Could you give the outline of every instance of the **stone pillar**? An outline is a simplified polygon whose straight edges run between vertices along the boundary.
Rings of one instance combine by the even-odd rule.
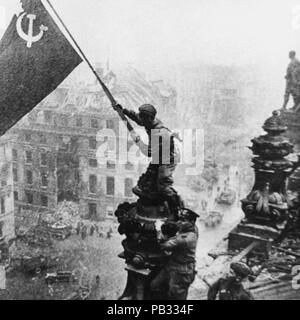
[[[299,166],[299,160],[294,162],[286,158],[294,152],[294,146],[284,135],[287,129],[285,123],[281,117],[279,112],[275,111],[271,118],[267,119],[263,127],[267,134],[253,139],[251,149],[253,153],[253,166],[255,173],[255,182],[252,191],[246,198],[242,200],[242,208],[245,214],[245,220],[230,234],[229,249],[235,250],[245,248],[254,241],[258,241],[266,245],[279,237],[287,224],[288,216],[287,189],[286,191],[287,180],[290,176]]]

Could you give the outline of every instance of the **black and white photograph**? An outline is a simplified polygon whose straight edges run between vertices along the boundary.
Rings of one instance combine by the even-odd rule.
[[[171,315],[190,315],[201,301],[218,300],[300,300],[300,0],[0,0],[0,301],[113,301],[106,309],[107,319],[112,318]],[[153,305],[147,309],[139,307],[138,301],[149,301]]]

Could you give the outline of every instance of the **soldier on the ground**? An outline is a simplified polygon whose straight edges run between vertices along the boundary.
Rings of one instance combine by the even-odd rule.
[[[121,109],[124,114],[139,125],[145,128],[149,138],[149,145],[145,144],[141,141],[140,137],[136,137],[136,142],[144,155],[150,158],[152,157],[152,161],[147,171],[146,175],[154,172],[157,174],[156,181],[156,189],[158,194],[163,198],[173,204],[177,203],[177,195],[172,186],[174,182],[173,177],[174,172],[179,161],[179,154],[175,146],[175,136],[161,121],[156,118],[157,112],[154,106],[147,104],[139,107],[139,113],[125,109],[119,105],[114,106],[115,109]],[[134,188],[134,193],[138,195],[148,195],[138,186]]]
[[[287,70],[287,74],[285,78],[286,80],[286,91],[284,101],[283,109],[286,109],[289,101],[290,96],[292,96],[294,101],[294,105],[293,109],[296,110],[300,105],[300,63],[298,59],[296,57],[296,52],[292,50],[289,54],[289,57],[291,61],[289,65]]]
[[[169,257],[167,262],[157,276],[152,280],[150,288],[153,299],[182,300],[186,300],[188,295],[189,287],[195,281],[196,270],[195,266],[196,262],[196,250],[198,239],[198,230],[196,226],[196,220],[199,216],[195,213],[189,210],[184,210],[177,225],[178,227],[178,231],[173,237],[171,231],[176,232],[176,229],[169,227],[169,234],[164,236],[167,238],[161,243],[161,247]]]
[[[231,273],[227,278],[223,278],[219,279],[216,283],[211,286],[208,293],[208,300],[254,300],[254,299],[250,292],[246,290],[243,285],[243,282],[248,278],[251,273],[251,269],[245,264],[241,262],[231,263],[230,269]]]

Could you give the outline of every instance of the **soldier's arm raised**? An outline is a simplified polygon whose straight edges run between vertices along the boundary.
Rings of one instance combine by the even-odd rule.
[[[122,113],[133,121],[137,123],[138,125],[142,125],[140,121],[139,117],[137,113],[131,110],[129,110],[125,108],[120,104],[116,102],[116,103],[112,105],[115,111],[121,111]]]
[[[141,126],[142,124],[137,113],[132,110],[129,110],[125,108],[123,110],[124,115],[125,115],[129,118],[136,123]]]

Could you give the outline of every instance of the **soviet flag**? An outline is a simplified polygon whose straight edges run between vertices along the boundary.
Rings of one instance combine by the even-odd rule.
[[[81,57],[77,53],[61,31],[40,0],[21,0],[24,12],[14,17],[0,42],[0,136],[2,135],[28,113],[57,87],[82,61]]]

